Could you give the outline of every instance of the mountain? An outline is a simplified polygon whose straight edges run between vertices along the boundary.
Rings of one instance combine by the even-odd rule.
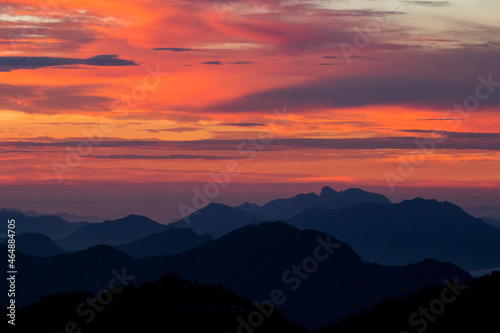
[[[45,216],[41,214],[40,214],[33,210],[26,211],[18,210],[20,209],[8,208],[3,208],[2,211],[12,212],[19,213],[25,216],[30,217],[36,217]],[[52,214],[50,215],[54,216],[56,215]],[[48,215],[50,214],[45,214]]]
[[[385,205],[366,203],[351,207],[337,210],[311,209],[285,221],[301,229],[314,229],[328,233],[349,243],[363,259],[372,262],[401,265],[420,261],[426,258],[433,258],[440,261],[450,261],[468,270],[473,270],[500,267],[500,232],[497,228],[467,214],[460,208],[448,202],[418,199],[404,201],[398,204]]]
[[[276,199],[262,206],[249,203],[245,203],[235,208],[254,214],[268,217],[272,219],[288,219],[308,209],[314,208],[335,209],[343,208],[353,206],[357,204],[366,202],[371,203],[388,204],[392,203],[384,195],[368,192],[355,188],[337,192],[328,186],[324,186],[319,196],[315,193],[304,194],[300,194],[294,197],[286,199]]]
[[[251,301],[238,296],[218,286],[204,285],[183,280],[175,275],[165,275],[157,281],[149,282],[138,288],[131,284],[110,294],[110,299],[102,298],[103,304],[99,300],[99,296],[94,304],[95,308],[85,301],[97,296],[88,293],[78,292],[44,297],[38,302],[18,311],[16,326],[19,332],[92,332],[97,333],[120,332],[156,332],[161,327],[162,331],[203,332],[211,333],[228,332],[244,332],[245,330],[238,318],[247,318],[256,311]],[[276,332],[307,333],[306,329],[301,329],[289,321],[277,310],[272,310],[257,332]],[[8,332],[10,328],[6,320],[2,320],[3,331]],[[67,330],[69,322],[74,322],[74,330]],[[0,311],[2,318],[8,319],[6,311]]]
[[[73,222],[71,223],[83,221],[93,223],[101,223],[106,220],[105,218],[97,216],[85,216],[72,214],[64,212],[65,213],[61,213],[51,214],[52,215],[58,216],[69,222]]]
[[[23,214],[25,216],[31,217],[52,216],[57,216],[63,219],[68,222],[74,223],[75,222],[81,222],[83,221],[93,223],[99,223],[104,221],[105,219],[101,217],[95,216],[86,216],[76,215],[68,213],[43,214],[38,213],[32,210],[27,211],[23,211],[18,209],[11,208],[7,208],[4,210],[11,212],[15,212]]]
[[[210,284],[219,284],[242,296],[260,301],[276,298],[283,302],[278,308],[290,319],[311,328],[317,328],[374,305],[387,297],[400,297],[425,285],[442,283],[444,279],[457,277],[465,282],[471,279],[470,275],[458,267],[450,263],[440,263],[434,260],[430,260],[404,267],[392,267],[366,263],[347,245],[326,234],[312,230],[301,231],[284,223],[278,222],[247,226],[232,232],[214,241],[174,257],[168,264],[172,272],[176,272],[182,277]]]
[[[37,233],[31,233],[27,233],[21,234],[15,237],[16,243],[16,250],[25,254],[35,256],[42,257],[46,257],[53,256],[59,254],[65,253],[65,251],[56,245],[56,243],[45,235]]]
[[[153,234],[147,236],[141,239],[122,245],[115,247],[119,250],[125,253],[138,258],[150,256],[176,254],[187,251],[196,247],[205,244],[213,239],[208,234],[200,235],[197,234],[189,228],[184,228],[182,229],[170,229],[161,233]]]
[[[23,233],[32,232],[43,234],[54,240],[62,238],[79,229],[88,224],[86,222],[70,223],[57,216],[45,215],[46,216],[30,217],[18,212],[12,212],[5,210],[0,210],[0,220],[5,221],[12,219],[16,219],[16,234],[18,235]],[[5,223],[0,224],[0,234],[6,234],[7,226],[6,222]]]
[[[482,220],[487,223],[495,226],[500,229],[500,220],[492,219],[491,218],[483,217]]]
[[[498,327],[498,314],[500,310],[500,304],[498,300],[500,296],[500,272],[495,272],[490,275],[472,281],[467,285],[454,290],[441,286],[430,286],[397,300],[387,299],[374,307],[360,314],[343,319],[341,322],[321,330],[317,333],[335,333],[368,332],[372,333],[421,332],[435,333],[450,332],[488,332],[494,327]],[[428,319],[424,312],[420,312],[420,308],[427,312]]]
[[[78,291],[96,292],[108,286],[110,280],[114,277],[113,272],[121,273],[122,267],[130,267],[135,259],[107,245],[99,245],[87,250],[70,254],[64,254],[42,258],[28,255],[16,251],[16,258],[15,267],[18,272],[16,280],[16,305],[22,307],[39,300],[42,296],[55,294],[60,292],[67,293]],[[7,258],[7,248],[3,243],[0,247],[0,253]],[[8,291],[7,279],[3,279],[0,283],[1,287]],[[7,297],[1,297],[0,307],[6,306]],[[162,275],[157,275],[156,279]]]
[[[134,258],[106,245],[97,246],[80,252],[47,258],[38,258],[19,254],[17,259],[19,274],[15,285],[23,292],[16,296],[19,305],[28,305],[43,296],[61,292],[96,291],[107,287],[113,278],[133,276],[135,285],[140,286],[143,282],[156,280],[166,273],[177,273],[183,278],[214,285],[220,285],[244,297],[259,301],[270,300],[291,320],[315,328],[328,325],[348,315],[354,314],[376,304],[387,297],[400,297],[430,284],[440,284],[446,279],[457,278],[464,283],[472,279],[469,274],[453,264],[429,260],[403,267],[388,266],[366,263],[347,245],[326,234],[312,230],[302,231],[283,223],[265,223],[244,227],[199,247],[174,256],[158,256],[139,259]],[[7,281],[1,281],[0,287],[7,288]]]
[[[162,232],[168,229],[172,228],[172,226],[163,225],[152,220],[146,217],[135,215],[130,215],[124,218],[115,220],[107,220],[101,223],[89,224],[61,239],[56,242],[59,246],[68,251],[79,251],[97,245],[104,244],[116,246],[128,243],[139,239],[151,234]]]
[[[172,224],[178,228],[189,228],[200,234],[208,233],[215,238],[219,237],[229,232],[250,224],[261,222],[265,220],[265,218],[225,205],[216,203],[212,203],[184,218]]]

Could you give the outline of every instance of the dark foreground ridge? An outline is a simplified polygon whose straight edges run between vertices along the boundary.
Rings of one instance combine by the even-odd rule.
[[[448,332],[488,332],[498,331],[498,315],[500,311],[500,272],[496,271],[490,275],[482,277],[471,282],[466,286],[461,285],[457,286],[452,282],[450,287],[436,286],[429,286],[419,291],[397,300],[387,299],[376,306],[358,315],[347,317],[339,323],[319,331],[318,333],[390,333],[413,332],[439,333]]]
[[[238,296],[218,286],[209,286],[180,279],[177,275],[166,275],[155,282],[145,283],[140,289],[131,284],[126,287],[121,287],[94,300],[95,295],[82,292],[43,297],[39,302],[26,307],[17,313],[16,331],[23,332],[105,333],[114,332],[157,332],[159,328],[163,332],[206,332],[211,333],[226,332],[230,333],[245,332],[238,317],[246,317],[255,310],[251,301]],[[255,320],[262,321],[262,325],[254,332],[281,332],[300,333],[307,332],[286,319],[281,312],[267,306],[262,305],[269,317],[264,318],[257,316]],[[3,332],[12,332],[12,327],[7,324],[6,320],[2,320]],[[0,313],[3,319],[7,318],[5,311]]]

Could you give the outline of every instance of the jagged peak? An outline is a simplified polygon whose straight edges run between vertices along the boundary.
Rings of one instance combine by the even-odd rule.
[[[338,192],[328,186],[324,186],[321,191],[320,196],[321,197],[329,196],[330,195],[335,194]]]

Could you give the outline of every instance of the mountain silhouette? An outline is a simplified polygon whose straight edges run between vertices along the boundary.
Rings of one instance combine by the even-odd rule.
[[[16,250],[25,254],[34,256],[43,257],[48,257],[53,256],[59,254],[66,253],[63,249],[56,245],[56,243],[48,237],[42,234],[29,232],[21,234],[15,237],[16,245]],[[5,244],[7,242],[2,242]]]
[[[166,230],[172,228],[172,226],[163,225],[143,216],[135,215],[130,215],[124,218],[115,220],[110,220],[100,223],[89,224],[61,239],[56,241],[59,246],[68,251],[79,251],[100,244],[104,244],[116,246],[128,243],[154,233],[158,233]]]
[[[448,304],[443,300],[443,291],[446,287],[440,286],[430,286],[397,300],[387,299],[363,313],[345,318],[341,322],[321,330],[317,333],[335,333],[368,332],[373,333],[426,332],[431,333],[454,332],[487,332],[498,326],[498,314],[500,310],[500,304],[498,300],[500,296],[500,272],[496,271],[489,275],[474,280],[454,293],[453,291],[447,291],[444,296],[453,301]],[[421,314],[420,309],[426,309],[430,319],[426,319],[425,314]],[[440,307],[440,301],[444,306],[442,311]],[[453,286],[455,281],[450,281]],[[413,320],[409,319],[413,314]],[[434,311],[431,306],[435,307]]]
[[[310,209],[286,221],[301,229],[313,229],[326,232],[349,243],[362,258],[371,262],[402,265],[420,261],[426,258],[432,258],[442,261],[449,261],[469,270],[500,267],[500,232],[497,228],[467,214],[460,208],[448,202],[442,202],[417,198],[413,200],[407,200],[398,204],[386,205],[366,203],[338,210]]]
[[[207,234],[199,235],[189,228],[183,228],[181,229],[170,229],[163,232],[162,233],[152,234],[138,240],[115,247],[119,250],[125,253],[138,258],[159,255],[172,255],[187,251],[196,247],[205,244],[213,239]]]
[[[245,297],[258,300],[269,299],[271,292],[276,289],[282,290],[287,300],[279,307],[287,317],[296,322],[311,328],[317,328],[340,319],[346,315],[356,313],[379,302],[386,297],[402,296],[411,291],[417,290],[428,284],[441,283],[446,277],[451,278],[458,276],[466,282],[472,277],[454,264],[440,263],[434,260],[427,260],[417,264],[403,267],[392,267],[366,263],[347,245],[323,233],[312,230],[301,231],[284,223],[277,222],[246,226],[200,247],[173,257],[169,264],[173,272],[177,272],[180,276],[210,284],[219,284]],[[327,260],[318,264],[317,270],[304,279],[297,279],[295,274],[286,275],[284,283],[283,275],[312,256],[319,244],[318,237],[325,242],[329,241],[339,245]],[[297,283],[301,285],[295,290],[291,290]]]
[[[348,315],[357,313],[376,304],[387,297],[399,297],[430,284],[439,284],[446,278],[450,279],[457,277],[464,281],[472,279],[469,274],[451,263],[441,263],[434,260],[426,260],[420,263],[402,267],[388,266],[366,263],[347,245],[324,233],[312,230],[299,230],[292,226],[282,223],[263,223],[242,228],[192,250],[173,256],[159,256],[136,259],[109,246],[101,245],[80,252],[47,258],[39,258],[18,254],[18,270],[23,273],[18,276],[17,287],[21,292],[16,296],[19,305],[26,305],[38,300],[43,296],[63,292],[85,291],[96,292],[107,285],[117,271],[135,276],[134,284],[140,286],[143,282],[156,280],[166,273],[177,273],[183,278],[214,285],[220,285],[240,295],[260,302],[272,298],[273,291],[282,290],[281,299],[287,299],[277,307],[290,319],[313,328],[328,325]],[[317,268],[314,263],[315,256],[321,256],[322,262],[317,261]],[[7,281],[0,283],[0,287],[6,288]]]
[[[18,212],[12,212],[5,210],[0,210],[0,220],[5,221],[12,219],[16,219],[16,235],[29,232],[34,232],[43,234],[54,240],[62,238],[79,229],[89,224],[86,222],[70,223],[57,216],[45,215],[44,216],[30,217]],[[0,234],[7,234],[7,225],[5,222],[0,225]]]
[[[300,194],[294,197],[286,199],[279,199],[273,200],[262,206],[249,203],[248,202],[234,208],[258,215],[265,216],[271,219],[288,219],[308,209],[314,208],[335,209],[343,208],[353,206],[357,204],[366,202],[384,204],[390,204],[391,202],[384,195],[364,191],[360,189],[354,188],[338,192],[327,186],[324,186],[319,196],[315,193],[304,194]]]
[[[84,216],[72,214],[64,212],[65,213],[45,214],[41,214],[33,210],[24,211],[17,209],[11,208],[7,208],[4,210],[11,212],[16,212],[28,217],[54,216],[58,216],[66,221],[71,223],[80,222],[85,221],[83,222],[98,223],[102,222],[106,219],[101,217],[95,216]]]
[[[111,295],[110,299],[100,304],[97,296],[95,309],[85,300],[95,298],[95,294],[80,292],[43,297],[40,301],[17,312],[17,329],[21,332],[64,332],[69,322],[73,322],[78,332],[106,333],[111,332],[156,332],[162,327],[162,331],[183,332],[246,332],[238,318],[248,318],[256,310],[251,300],[240,297],[218,286],[205,285],[180,279],[177,275],[164,275],[158,281],[146,283],[139,288],[131,284]],[[298,327],[286,319],[280,311],[274,309],[265,320],[256,332],[274,332],[307,333],[305,329]],[[7,332],[10,328],[6,320],[2,320],[1,326]],[[8,318],[5,311],[0,311],[2,318]]]
[[[207,233],[216,238],[246,225],[261,222],[265,220],[265,218],[225,205],[217,203],[211,203],[205,207],[172,224],[178,228],[190,228],[199,234],[203,234]]]

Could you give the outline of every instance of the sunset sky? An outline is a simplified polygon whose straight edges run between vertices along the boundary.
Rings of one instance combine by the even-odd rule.
[[[237,205],[247,200],[261,204],[272,198],[319,190],[326,184],[337,190],[356,187],[383,193],[395,202],[418,196],[448,200],[464,206],[500,206],[500,1],[493,0],[411,1],[340,0],[336,1],[186,0],[112,0],[102,1],[60,0],[0,2],[0,206],[54,213],[65,212],[106,217],[138,212],[164,222],[180,218],[179,203],[191,204],[195,191],[214,181],[213,173],[225,173],[229,164],[239,170],[211,201]]]

